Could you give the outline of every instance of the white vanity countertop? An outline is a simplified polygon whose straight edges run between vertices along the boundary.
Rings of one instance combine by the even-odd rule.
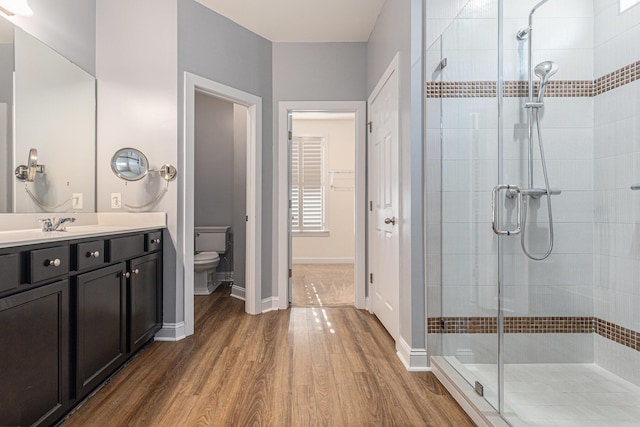
[[[38,225],[39,218],[53,217],[53,214],[34,214],[0,215],[0,248],[12,247],[25,245],[69,240],[150,230],[166,227],[166,214],[162,212],[156,213],[133,213],[111,214],[107,213],[87,214],[57,214],[57,217],[76,217],[76,222],[68,225],[66,231],[42,232]],[[37,228],[33,228],[34,222]]]

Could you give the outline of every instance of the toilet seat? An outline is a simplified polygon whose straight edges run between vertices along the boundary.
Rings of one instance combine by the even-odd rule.
[[[216,252],[200,252],[202,253],[195,254],[194,257],[194,263],[198,264],[203,263],[208,263],[216,261],[219,261],[219,254]]]

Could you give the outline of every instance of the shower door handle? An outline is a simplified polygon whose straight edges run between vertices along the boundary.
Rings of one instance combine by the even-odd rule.
[[[492,191],[492,202],[491,206],[492,212],[492,228],[494,233],[500,235],[505,235],[509,236],[521,233],[522,219],[522,193],[520,187],[513,185],[496,185]],[[506,190],[515,195],[516,197],[516,227],[512,230],[503,230],[499,229],[497,218],[497,208],[498,202],[497,198],[501,190]]]

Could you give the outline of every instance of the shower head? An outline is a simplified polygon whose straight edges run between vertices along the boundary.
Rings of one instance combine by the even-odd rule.
[[[535,67],[534,71],[536,76],[541,79],[540,88],[538,94],[538,102],[541,103],[542,102],[547,83],[551,77],[558,71],[559,67],[555,62],[551,61],[545,61],[540,63]]]

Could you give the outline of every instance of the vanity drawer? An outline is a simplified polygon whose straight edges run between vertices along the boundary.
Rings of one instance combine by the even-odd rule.
[[[108,254],[110,262],[125,260],[140,255],[144,254],[145,244],[145,235],[140,234],[138,235],[109,239],[108,244],[109,249]]]
[[[146,233],[145,246],[145,250],[148,252],[152,252],[158,250],[162,248],[162,231]]]
[[[103,239],[98,241],[87,242],[76,244],[76,261],[77,271],[83,270],[99,266],[103,264],[105,259],[104,252],[104,243]]]
[[[30,251],[30,264],[31,268],[30,283],[36,283],[63,275],[69,272],[69,246],[59,246],[51,248]]]
[[[0,255],[0,294],[17,288],[19,284],[19,258],[18,254]]]

